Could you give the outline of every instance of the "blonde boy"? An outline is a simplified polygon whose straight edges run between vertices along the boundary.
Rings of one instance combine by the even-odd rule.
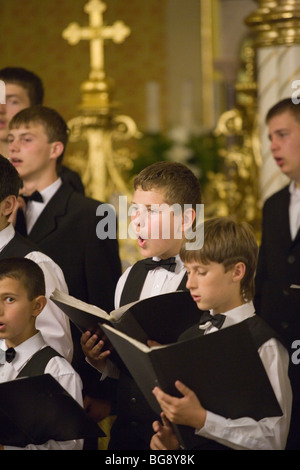
[[[151,438],[151,448],[156,450],[179,449],[179,444],[174,434],[170,423],[183,424],[195,428],[195,433],[204,439],[199,439],[199,449],[206,450],[230,449],[281,450],[285,448],[290,422],[292,395],[288,372],[289,359],[287,351],[270,328],[260,317],[256,316],[252,301],[254,292],[254,278],[258,249],[254,233],[246,223],[237,223],[229,218],[215,218],[204,222],[204,244],[202,249],[194,251],[182,248],[180,254],[188,274],[187,286],[200,311],[210,310],[212,317],[221,314],[224,321],[221,328],[225,328],[243,321],[247,322],[261,359],[283,413],[282,416],[267,417],[259,421],[245,417],[233,420],[215,414],[203,407],[194,392],[180,382],[175,383],[183,398],[172,397],[156,387],[153,391],[162,409],[162,425],[158,420],[152,424],[156,434]],[[213,320],[201,325],[202,312],[199,324],[184,335],[210,334],[217,331],[217,327],[213,325]],[[218,369],[217,374],[223,373]]]

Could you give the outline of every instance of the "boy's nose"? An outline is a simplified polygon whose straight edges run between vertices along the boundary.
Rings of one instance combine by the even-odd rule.
[[[187,280],[186,285],[187,289],[193,289],[191,288],[195,287],[195,277],[194,275],[190,273],[187,278]]]
[[[142,211],[138,211],[134,217],[133,218],[133,222],[136,227],[143,227],[145,224],[145,217]]]
[[[270,148],[271,152],[272,152],[278,148],[278,142],[276,138],[273,138],[270,142]]]
[[[13,153],[19,150],[19,146],[17,142],[18,141],[13,141],[8,143],[8,148],[9,152],[12,152]]]

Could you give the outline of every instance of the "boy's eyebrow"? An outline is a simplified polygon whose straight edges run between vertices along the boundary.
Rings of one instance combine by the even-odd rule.
[[[29,135],[27,134],[34,136],[35,134],[28,130],[29,131],[25,131],[20,134],[20,136]],[[14,137],[13,136],[13,134],[11,132],[7,135],[10,136]],[[15,129],[17,128],[13,128],[12,130],[11,128],[11,131]]]
[[[201,262],[194,262],[196,261],[192,262],[192,266],[189,267],[192,269],[196,269],[201,267],[205,265],[201,264]],[[184,262],[184,266],[187,270],[187,266]]]
[[[11,292],[2,292],[1,291],[0,296],[6,296],[17,297],[18,295],[17,293]]]
[[[15,98],[19,98],[21,97],[17,94],[8,94],[10,95],[6,95],[6,99],[12,98],[17,97]]]
[[[134,201],[132,201],[131,204],[134,204],[139,206],[143,206],[148,208],[149,206],[149,209],[152,205],[156,205],[156,206],[160,204],[149,204],[137,203]]]
[[[278,134],[282,132],[289,132],[289,129],[287,128],[281,128],[274,130],[273,134]],[[268,134],[269,140],[271,137],[271,133]]]

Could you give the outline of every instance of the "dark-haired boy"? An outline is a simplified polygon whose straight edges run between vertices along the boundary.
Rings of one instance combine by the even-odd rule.
[[[10,353],[15,352],[6,362],[0,362],[0,382],[7,382],[15,379],[27,369],[26,375],[36,375],[36,368],[31,361],[37,353],[40,362],[44,352],[44,348],[47,346],[40,331],[36,327],[36,320],[47,303],[45,295],[45,285],[43,273],[39,266],[34,262],[25,258],[7,258],[0,261],[0,349],[5,352],[10,348]],[[45,365],[44,373],[49,373],[69,392],[78,403],[82,406],[82,394],[81,390],[82,384],[80,378],[66,359],[60,356],[53,350],[49,360]],[[74,440],[61,442],[50,440],[41,445],[35,445],[29,442],[25,447],[19,448],[0,445],[0,450],[81,450],[83,445],[82,440]],[[27,371],[30,366],[31,372]]]
[[[134,180],[134,191],[131,208],[132,227],[138,239],[139,248],[144,259],[136,263],[124,272],[117,285],[115,297],[115,308],[133,301],[181,289],[185,289],[186,277],[185,269],[179,255],[184,236],[194,223],[201,203],[201,198],[199,182],[191,170],[183,164],[175,162],[159,162],[145,168]],[[152,434],[152,423],[156,416],[150,408],[136,384],[128,372],[121,371],[120,376],[113,366],[112,361],[107,362],[108,352],[101,352],[104,345],[103,341],[98,342],[98,336],[86,332],[82,338],[82,347],[91,364],[103,372],[102,379],[107,375],[114,377],[119,377],[117,413],[117,417],[112,427],[109,450],[149,450],[150,441]],[[169,259],[169,265],[161,266],[158,261]],[[175,205],[180,209],[177,214],[174,209]]]
[[[300,296],[289,289],[291,284],[300,285],[300,271],[299,267],[300,259],[300,105],[293,102],[291,98],[285,98],[273,105],[269,110],[266,116],[266,122],[270,143],[270,148],[275,162],[283,174],[291,180],[285,187],[269,197],[264,203],[262,225],[262,239],[259,254],[256,278],[256,292],[254,300],[257,313],[265,319],[285,341],[288,346],[291,359],[294,352],[294,342],[300,339]],[[290,431],[287,447],[288,450],[300,450],[300,366],[291,360],[289,372],[293,391],[293,407]]]
[[[10,160],[17,170],[23,182],[22,195],[29,196],[38,191],[41,196],[40,201],[28,201],[23,211],[17,213],[16,229],[23,232],[29,239],[35,243],[62,268],[71,295],[108,311],[113,309],[115,286],[121,274],[121,265],[119,254],[118,239],[98,239],[96,229],[100,219],[96,214],[101,202],[84,196],[62,181],[58,174],[68,140],[68,130],[66,122],[56,110],[41,106],[34,106],[21,111],[14,116],[10,123],[10,130],[8,135]],[[83,380],[85,396],[102,397],[102,392],[107,385],[101,384],[101,392],[93,379],[96,373],[86,362],[80,346],[80,336],[77,328],[71,325],[74,342],[73,366],[80,374]],[[104,396],[109,403],[111,389]]]
[[[0,152],[3,156],[8,157],[8,143],[7,139],[9,130],[9,124],[14,115],[21,110],[31,106],[42,105],[44,100],[44,87],[41,79],[36,73],[21,67],[6,67],[0,70],[0,79],[5,83],[6,93],[6,100],[5,104],[0,104]],[[66,166],[62,165],[60,169],[60,175],[64,181],[68,182],[74,189],[84,194],[84,188],[79,174]]]
[[[37,245],[15,232],[13,225],[9,221],[10,216],[17,206],[17,199],[22,182],[18,173],[8,159],[0,155],[0,260],[10,257],[24,257],[30,259],[38,264],[42,270],[44,274],[46,285],[46,295],[48,299],[55,288],[61,288],[64,292],[68,292],[68,288],[61,268],[48,256],[40,251]],[[66,318],[65,314],[51,302],[49,302],[37,319],[37,328],[41,331],[46,342],[71,362],[73,353],[73,346],[69,321]]]

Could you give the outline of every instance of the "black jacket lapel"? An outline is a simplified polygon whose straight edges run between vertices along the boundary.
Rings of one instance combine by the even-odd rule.
[[[49,202],[43,211],[34,225],[28,237],[33,241],[38,244],[46,237],[56,229],[57,225],[57,218],[62,217],[66,214],[68,202],[73,190],[69,185],[63,184]]]

